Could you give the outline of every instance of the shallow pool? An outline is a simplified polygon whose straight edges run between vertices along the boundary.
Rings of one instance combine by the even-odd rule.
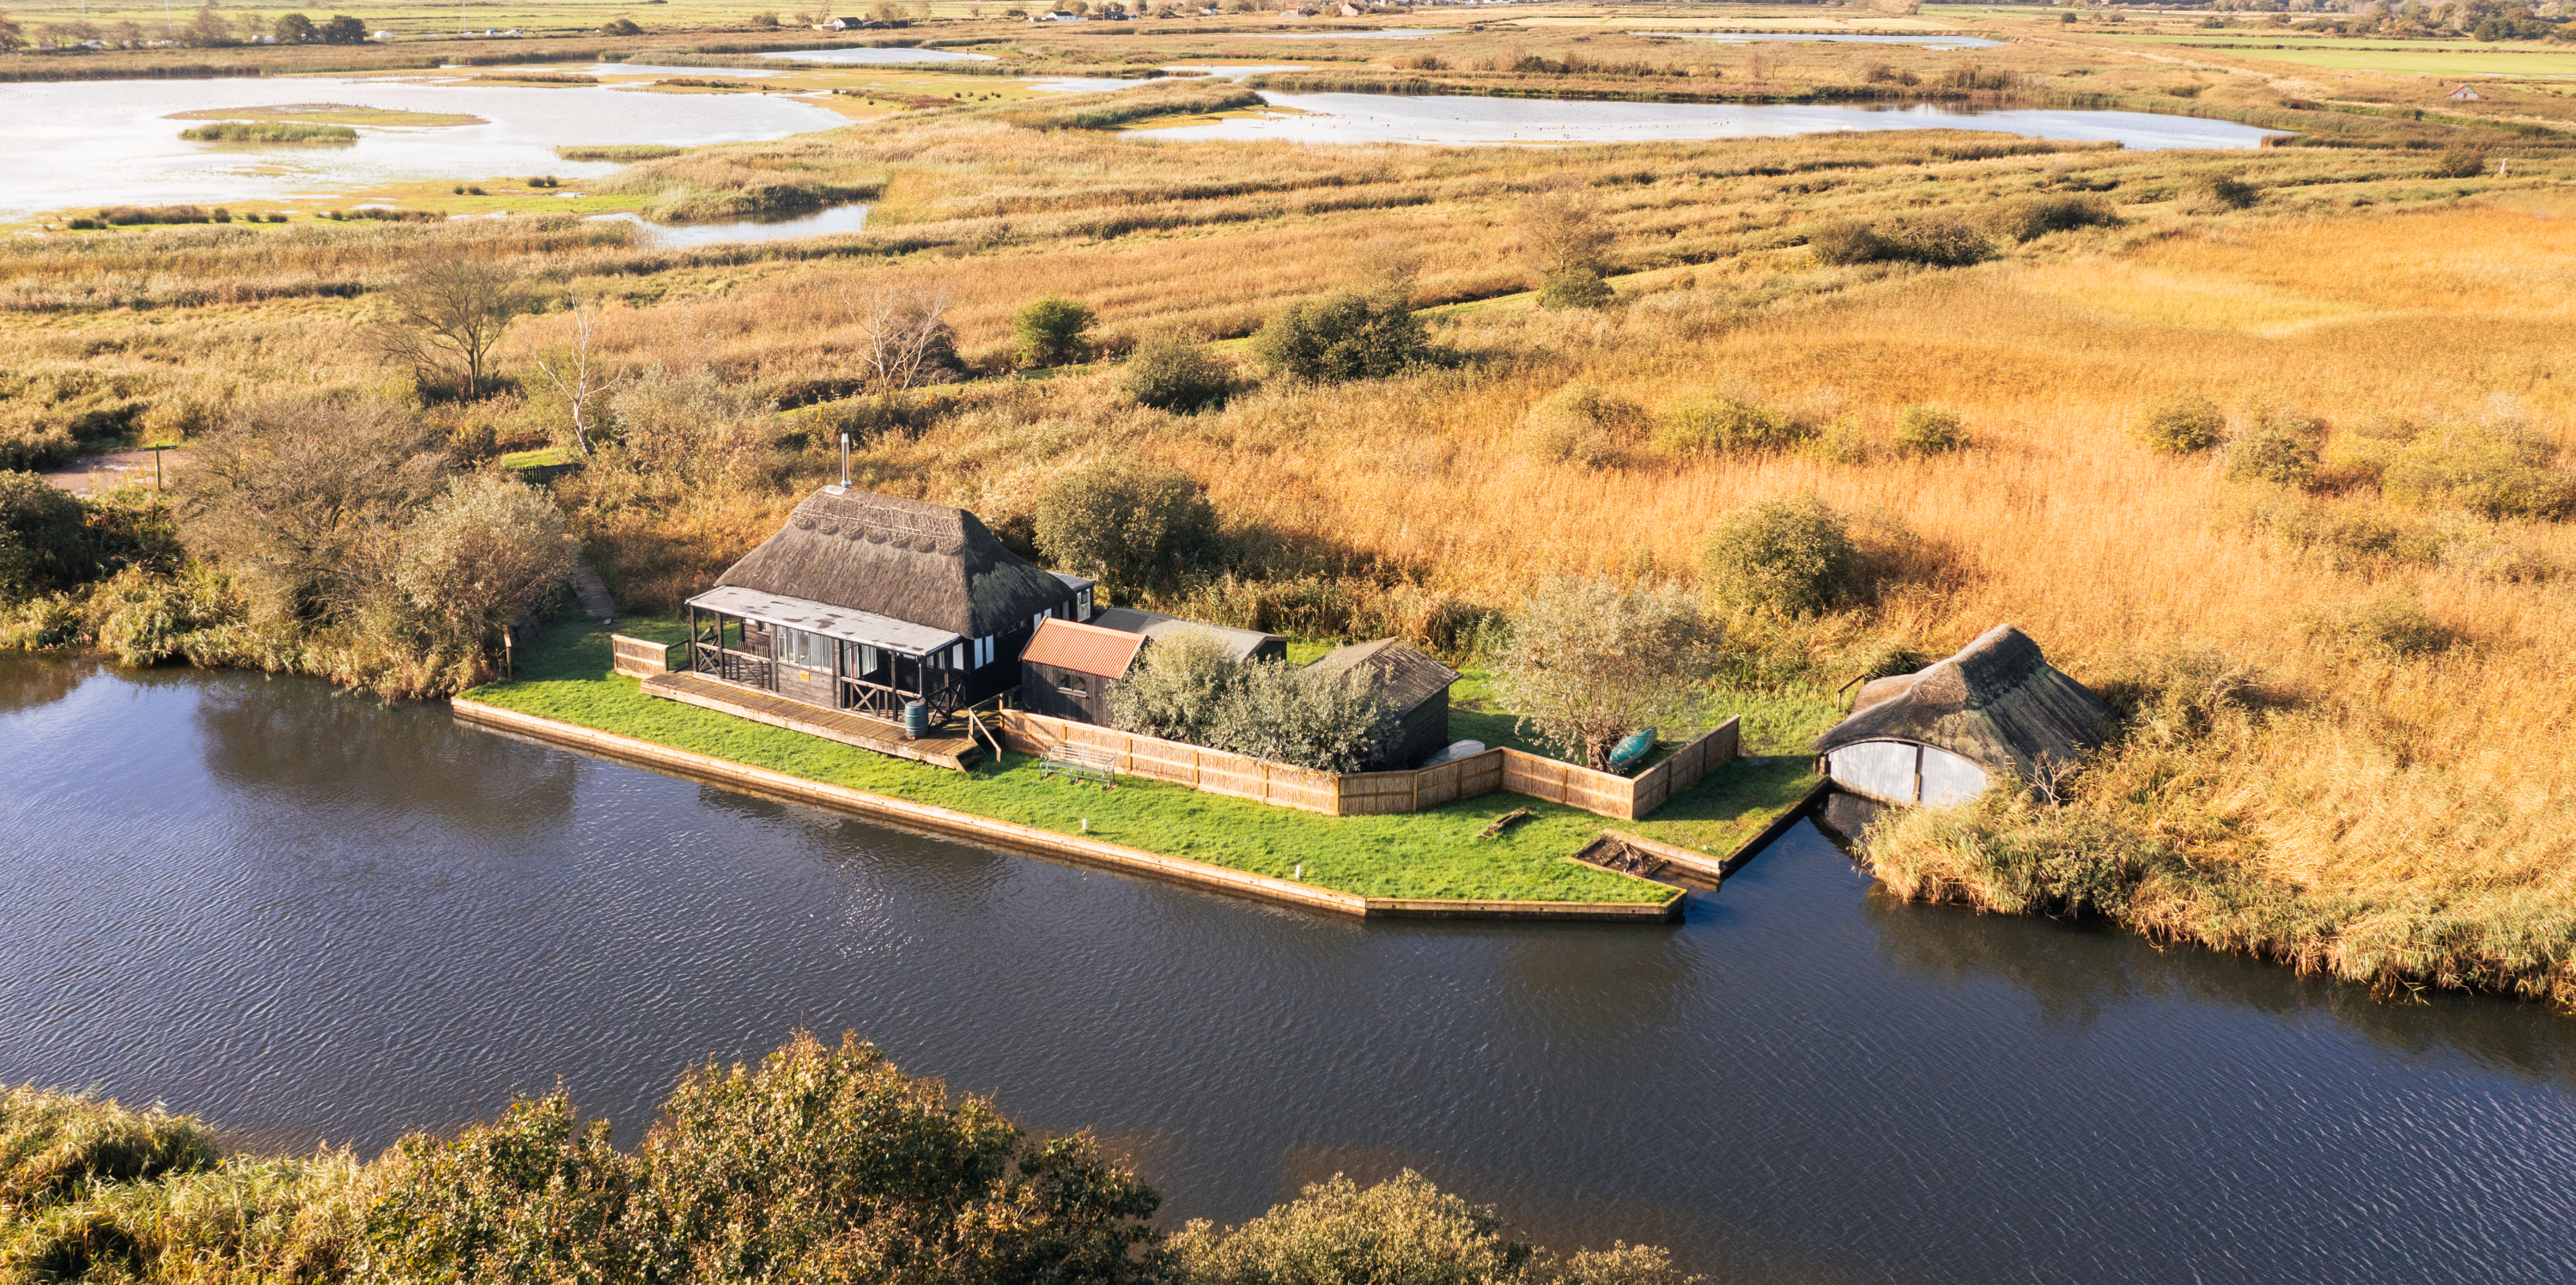
[[[780,240],[862,231],[870,208],[866,203],[834,207],[809,215],[777,220],[675,225],[653,223],[629,212],[594,216],[593,221],[633,223],[641,229],[641,240],[658,248],[681,248],[717,244]]]
[[[891,64],[997,60],[991,55],[953,50],[914,48],[845,48],[766,52],[761,57],[807,62],[853,64]]]
[[[1184,126],[1135,131],[1132,138],[1270,140],[1313,143],[1510,144],[1532,145],[1664,141],[1933,128],[1987,131],[2061,140],[2114,140],[2131,149],[2255,148],[2270,131],[2223,120],[2132,112],[2061,109],[1968,110],[1934,105],[1873,106],[1641,103],[1339,93],[1287,94],[1264,92],[1265,101],[1288,110]]]
[[[558,160],[557,145],[624,144],[688,145],[771,138],[848,124],[824,106],[790,97],[758,94],[654,94],[601,86],[540,87],[343,78],[299,78],[0,84],[0,155],[7,158],[7,178],[0,186],[0,219],[24,218],[42,211],[113,205],[220,204],[242,206],[395,182],[554,174],[569,179],[607,174],[618,166]],[[322,102],[422,112],[471,114],[488,124],[392,128],[360,126],[357,144],[337,147],[190,143],[177,136],[195,121],[167,120],[172,113]]]

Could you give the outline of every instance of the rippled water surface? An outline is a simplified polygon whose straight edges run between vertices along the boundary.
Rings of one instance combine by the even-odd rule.
[[[1355,924],[914,836],[458,727],[442,706],[384,707],[301,680],[163,670],[137,674],[0,654],[0,1081],[86,1084],[207,1114],[271,1145],[385,1144],[403,1127],[450,1127],[561,1080],[632,1140],[675,1073],[696,1057],[758,1054],[799,1024],[875,1038],[907,1069],[985,1091],[1038,1128],[1096,1127],[1169,1193],[1169,1215],[1240,1219],[1335,1169],[1373,1178],[1412,1165],[1555,1244],[1651,1239],[1722,1282],[2564,1281],[2576,1276],[2576,1023],[2527,1007],[2459,1000],[2398,1009],[2270,967],[2050,924],[1896,906],[1871,895],[1842,854],[1803,827],[1671,927]]]

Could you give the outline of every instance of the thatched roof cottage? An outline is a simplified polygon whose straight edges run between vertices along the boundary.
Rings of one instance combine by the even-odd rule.
[[[2066,763],[2100,741],[2113,715],[2097,694],[2048,664],[2034,640],[2008,624],[1987,632],[1956,654],[1914,673],[1876,679],[1862,686],[1851,715],[1812,743],[1824,773],[1843,789],[1884,803],[1944,805],[1974,797],[2000,776],[2028,777],[2042,760]]]
[[[691,671],[814,705],[894,719],[915,699],[936,719],[1018,685],[1020,651],[1045,620],[1082,620],[1092,615],[1092,581],[1041,570],[1009,551],[973,514],[959,508],[829,486],[799,503],[782,529],[721,575],[715,587],[689,600]]]

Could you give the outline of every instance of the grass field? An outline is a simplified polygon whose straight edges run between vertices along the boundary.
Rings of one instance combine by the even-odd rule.
[[[1333,818],[1129,778],[1107,793],[1038,776],[1031,756],[1015,754],[966,774],[922,765],[643,695],[635,680],[610,674],[607,636],[593,624],[558,624],[522,655],[519,679],[469,691],[465,696],[510,709],[857,789],[1064,833],[1087,833],[1106,842],[1286,879],[1302,864],[1306,883],[1369,896],[1627,902],[1661,901],[1671,889],[1567,860],[1609,824],[1587,813],[1514,795],[1495,793],[1423,814]],[[1688,807],[1714,833],[1752,832],[1770,818],[1724,814],[1729,806],[1758,809],[1779,793],[1771,774],[1750,770],[1716,782]],[[1493,841],[1475,838],[1495,817],[1524,806],[1534,815]]]
[[[2400,42],[2362,37],[2350,39],[2302,39],[2282,37],[2261,30],[2201,32],[2189,35],[2109,36],[2116,41],[2327,69],[2452,78],[2495,77],[2576,77],[2576,47],[2523,42],[2454,45],[2431,42]]]

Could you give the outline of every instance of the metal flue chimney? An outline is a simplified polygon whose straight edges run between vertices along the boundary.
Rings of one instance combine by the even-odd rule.
[[[840,486],[845,492],[850,486],[849,459],[850,435],[845,431],[839,435],[840,453]]]

